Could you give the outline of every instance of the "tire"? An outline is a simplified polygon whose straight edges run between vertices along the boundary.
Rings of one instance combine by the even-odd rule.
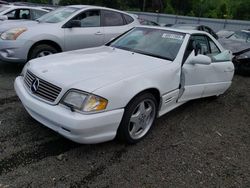
[[[58,50],[52,46],[45,44],[40,44],[42,45],[38,45],[33,48],[30,55],[29,60],[32,59],[45,56],[53,54],[58,53]]]
[[[128,144],[132,144],[136,143],[145,137],[151,129],[155,121],[157,113],[158,106],[157,102],[155,98],[152,94],[148,93],[144,93],[135,97],[127,106],[124,113],[123,117],[118,129],[117,134],[117,138],[120,140],[127,142]]]
[[[237,67],[236,73],[239,75],[246,76],[250,76],[250,63],[247,63],[243,64],[243,63]]]

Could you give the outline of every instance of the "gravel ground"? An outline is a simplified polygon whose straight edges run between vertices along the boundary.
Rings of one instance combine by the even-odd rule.
[[[235,76],[232,87],[223,95],[216,99],[212,98],[191,101],[162,117],[158,119],[151,133],[142,141],[135,145],[126,145],[113,141],[96,145],[80,145],[67,140],[33,120],[23,108],[13,89],[13,81],[21,70],[21,66],[4,64],[0,64],[0,188],[7,187],[134,187],[236,187],[250,187],[250,82],[250,78],[246,77]]]

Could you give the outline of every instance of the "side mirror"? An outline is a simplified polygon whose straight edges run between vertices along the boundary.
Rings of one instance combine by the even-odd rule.
[[[5,21],[3,20],[8,20],[8,16],[4,15],[2,15],[1,17],[0,15],[0,20]]]
[[[190,64],[197,64],[208,65],[212,63],[212,61],[210,57],[204,55],[198,54],[199,55],[190,58],[189,63]]]
[[[66,23],[63,27],[64,28],[72,28],[81,27],[81,22],[78,20],[70,20],[70,21]]]

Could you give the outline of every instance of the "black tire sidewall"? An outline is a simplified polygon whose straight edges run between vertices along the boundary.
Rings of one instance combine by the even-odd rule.
[[[58,53],[57,49],[52,46],[46,44],[43,44],[35,46],[31,52],[29,59],[33,59],[38,57],[36,56],[43,51],[48,51],[54,53],[52,54]]]
[[[126,106],[123,117],[119,126],[117,133],[117,138],[122,141],[124,141],[130,144],[134,144],[138,142],[144,138],[149,133],[153,126],[154,125],[158,110],[158,106],[157,102],[155,98],[152,94],[148,93],[144,93],[137,96]],[[134,139],[130,136],[128,127],[129,125],[130,119],[136,107],[144,100],[147,100],[145,99],[149,99],[153,101],[155,105],[155,109],[156,111],[154,119],[152,124],[150,128],[146,134],[142,137],[138,139]]]

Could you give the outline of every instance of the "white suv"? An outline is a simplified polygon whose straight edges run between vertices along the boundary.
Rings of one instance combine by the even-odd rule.
[[[128,13],[112,9],[101,7],[85,5],[75,5],[73,6],[68,6],[59,8],[43,16],[37,20],[32,22],[22,22],[13,26],[13,24],[4,24],[0,25],[0,45],[0,56],[0,60],[7,62],[26,62],[27,60],[56,53],[60,52],[92,47],[100,46],[106,43],[111,39],[119,35],[140,24],[135,15],[128,14]]]

